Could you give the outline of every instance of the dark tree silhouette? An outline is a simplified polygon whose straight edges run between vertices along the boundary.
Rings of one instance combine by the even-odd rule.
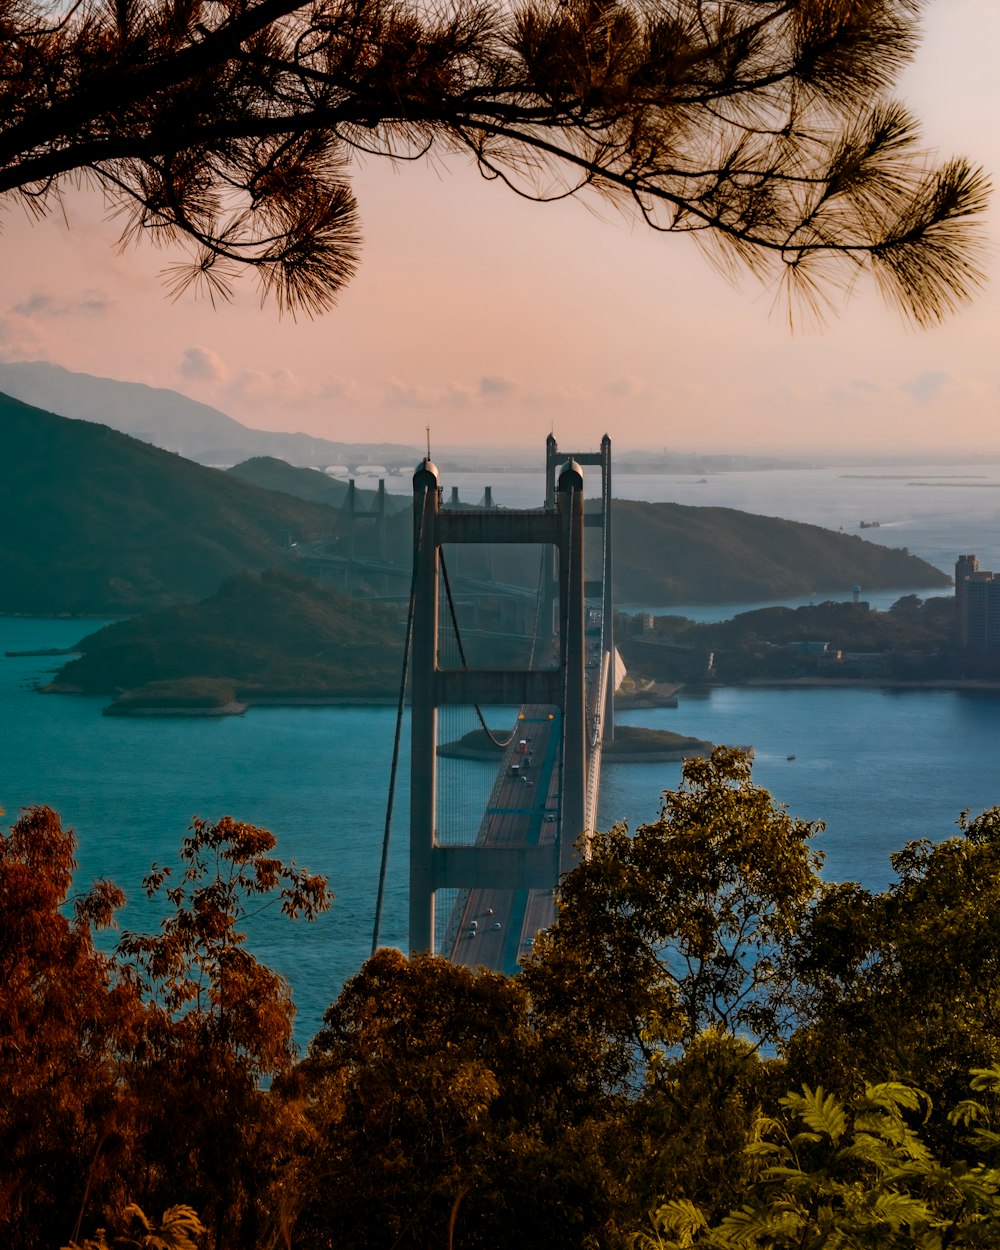
[[[934,163],[921,153],[913,116],[885,94],[913,50],[919,0],[635,0],[532,0],[516,5],[464,0],[419,5],[386,0],[78,0],[67,9],[41,0],[0,0],[0,191],[44,214],[70,180],[95,182],[124,215],[124,241],[144,232],[161,243],[192,243],[195,257],[169,271],[173,291],[195,283],[224,298],[241,267],[256,269],[263,292],[286,310],[316,312],[328,307],[358,264],[359,226],[348,166],[359,152],[401,160],[463,153],[486,176],[540,201],[593,192],[661,231],[693,233],[726,268],[742,265],[812,304],[832,298],[868,269],[887,298],[920,324],[934,321],[971,296],[980,281],[977,217],[986,203],[988,180],[963,159]]]

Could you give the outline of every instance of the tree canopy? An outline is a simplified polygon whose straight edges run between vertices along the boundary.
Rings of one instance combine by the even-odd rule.
[[[725,269],[744,266],[810,304],[822,304],[868,269],[887,298],[920,324],[935,321],[971,296],[980,280],[977,218],[985,206],[988,180],[964,158],[935,163],[921,151],[915,118],[886,94],[915,47],[919,0],[530,0],[514,5],[468,0],[421,4],[397,0],[77,0],[68,7],[43,0],[0,0],[0,193],[44,214],[74,178],[98,184],[122,218],[124,242],[143,234],[161,244],[192,244],[193,257],[167,270],[172,291],[198,286],[224,298],[241,268],[256,271],[263,294],[292,312],[326,310],[357,268],[361,229],[349,178],[352,158],[374,155],[397,161],[464,155],[484,176],[538,201],[592,192],[660,231],[693,234]]]
[[[940,843],[912,842],[892,857],[897,880],[883,893],[819,881],[810,839],[819,827],[794,819],[753,781],[747,757],[720,747],[710,760],[690,760],[655,824],[600,835],[593,856],[562,879],[558,918],[514,977],[382,948],[344,986],[303,1060],[295,1062],[289,986],[252,957],[242,927],[270,899],[289,917],[310,918],[330,902],[323,880],[277,858],[272,834],[230,818],[193,821],[175,872],[154,865],[144,887],[167,904],[156,934],[122,933],[113,952],[100,950],[97,931],[113,925],[123,892],[106,881],[73,896],[75,837],[47,807],[27,810],[0,841],[0,1236],[11,1249],[307,1250],[542,1245],[558,1250],[790,1250],[794,1247],[920,1250],[994,1246],[1000,1214],[1000,986],[998,963],[1000,808],[959,819],[960,836]]]

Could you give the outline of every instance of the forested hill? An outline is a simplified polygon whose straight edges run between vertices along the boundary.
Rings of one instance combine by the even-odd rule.
[[[288,544],[332,538],[345,521],[340,508],[292,496],[318,486],[333,503],[341,501],[343,488],[320,474],[263,460],[252,466],[275,490],[191,462],[103,426],[59,417],[0,394],[0,461],[5,469],[0,501],[0,612],[39,614],[130,614],[213,594],[224,579],[244,571],[295,565]],[[616,594],[618,601],[666,608],[678,603],[747,601],[840,590],[846,596],[856,582],[868,590],[946,586],[950,579],[932,566],[906,554],[826,529],[724,509],[619,501],[615,504]],[[518,550],[497,548],[490,575],[497,580],[535,586],[538,564]],[[407,568],[412,552],[411,512],[405,501],[387,525],[390,559]],[[459,552],[455,563],[470,559],[470,574],[483,577],[481,552]]]
[[[776,599],[842,589],[845,598],[855,583],[868,590],[948,586],[952,580],[933,565],[904,552],[816,526],[727,509],[629,501],[614,501],[615,589],[617,602],[660,606],[698,602],[715,603]]]
[[[839,591],[846,599],[855,583],[867,590],[948,587],[951,579],[931,564],[904,552],[821,527],[727,509],[622,500],[614,500],[615,588],[618,601],[666,608],[675,604],[753,601]],[[296,468],[269,457],[258,457],[228,470],[231,474],[305,499],[322,500],[340,507],[346,494],[346,484],[307,469]],[[408,497],[387,496],[388,536],[391,558],[405,567],[411,558],[412,540]],[[537,560],[525,560],[522,550],[495,547],[490,566],[497,581],[534,587],[537,580]],[[457,567],[482,577],[482,554],[457,551],[451,557]],[[374,492],[358,491],[358,508],[368,507]],[[595,559],[590,573],[600,575]]]
[[[270,569],[257,576],[244,575],[228,580],[213,596],[199,603],[179,605],[105,627],[79,642],[80,655],[60,671],[53,688],[105,693],[128,688],[142,701],[152,683],[187,692],[181,703],[218,688],[213,683],[226,683],[229,697],[245,700],[263,696],[300,698],[396,696],[404,635],[395,611],[378,603],[361,603],[307,577]]]
[[[327,538],[336,516],[328,507],[259,488],[230,475],[195,464],[101,425],[59,417],[0,394],[0,462],[4,465],[0,507],[0,612],[124,614],[213,593],[224,579],[246,569],[257,570],[291,561],[288,541]]]
[[[266,489],[281,491],[289,495],[339,508],[343,506],[348,496],[349,486],[347,481],[309,468],[296,467],[283,460],[270,456],[256,456],[226,470],[228,474]],[[386,515],[411,510],[410,497],[386,494]],[[356,492],[356,508],[360,510],[372,508],[376,500],[376,490],[358,488]]]

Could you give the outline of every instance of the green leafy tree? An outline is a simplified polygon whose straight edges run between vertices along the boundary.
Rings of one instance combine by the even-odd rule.
[[[485,176],[539,201],[590,192],[661,232],[690,233],[726,268],[745,266],[815,304],[853,286],[859,269],[869,269],[881,290],[920,323],[933,321],[969,297],[980,280],[977,218],[986,204],[987,179],[963,159],[934,163],[921,152],[915,119],[887,93],[916,46],[915,0],[682,0],[667,7],[605,0],[529,0],[512,8],[465,0],[430,7],[398,0],[249,0],[233,7],[188,0],[82,1],[62,10],[36,0],[5,0],[0,7],[0,189],[38,214],[55,207],[67,182],[82,176],[99,187],[125,218],[124,237],[193,245],[194,258],[170,272],[173,290],[194,282],[225,298],[237,269],[250,268],[280,307],[316,311],[326,308],[356,268],[360,232],[348,165],[358,155],[400,160],[462,156]]]
[[[843,1250],[942,1250],[946,1247],[993,1247],[1000,1222],[1000,1170],[983,1162],[942,1164],[910,1124],[927,1106],[926,1094],[897,1082],[866,1086],[863,1093],[846,1105],[820,1087],[785,1096],[781,1118],[760,1120],[758,1140],[747,1149],[761,1167],[744,1205],[717,1221],[710,1219],[691,1201],[671,1200],[659,1207],[650,1230],[635,1235],[636,1250],[685,1250],[696,1245],[711,1250]]]
[[[799,1025],[785,1047],[797,1079],[819,1079],[843,1095],[860,1090],[865,1079],[909,1081],[927,1090],[936,1108],[931,1122],[935,1141],[942,1150],[954,1149],[954,1135],[941,1111],[962,1097],[968,1070],[1000,1063],[1000,808],[991,808],[973,819],[960,817],[961,835],[935,845],[926,840],[912,842],[890,858],[899,878],[885,892],[873,894],[852,883],[826,889],[791,947],[790,967],[802,994]]]
[[[739,750],[719,747],[709,759],[686,759],[680,789],[665,794],[659,819],[630,833],[623,824],[591,839],[588,857],[561,881],[556,925],[536,945],[536,955],[524,973],[540,1021],[592,1038],[604,1064],[603,1079],[634,1080],[637,1056],[650,1065],[649,1076],[670,1047],[713,1028],[769,1042],[781,1035],[784,1003],[775,978],[777,948],[794,933],[819,885],[819,857],[808,841],[823,826],[794,819],[751,779],[751,761]]]
[[[776,1108],[787,1083],[782,1064],[761,1058],[757,1049],[745,1040],[712,1030],[693,1039],[668,1063],[660,1066],[657,1081],[643,1090],[629,1108],[633,1139],[627,1173],[629,1202],[621,1202],[618,1228],[626,1229],[634,1213],[655,1210],[665,1194],[697,1205],[707,1218],[719,1217],[741,1201],[757,1170],[747,1148],[755,1135],[762,1107]]]
[[[607,1100],[580,1100],[570,1079],[572,1056],[550,1048],[533,1026],[530,1003],[521,980],[483,971],[477,974],[433,956],[410,958],[383,948],[368,961],[325,1014],[323,1027],[292,1079],[277,1086],[282,1096],[299,1104],[312,1129],[311,1143],[287,1171],[271,1200],[291,1243],[306,1250],[449,1245],[495,1247],[500,1229],[504,1242],[576,1247],[601,1234],[622,1198],[624,1177],[617,1161],[623,1141],[615,1105]]]

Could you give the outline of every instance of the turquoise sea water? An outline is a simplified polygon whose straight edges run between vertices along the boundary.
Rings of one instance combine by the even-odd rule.
[[[35,689],[60,663],[56,657],[4,658],[5,651],[70,646],[101,622],[0,618],[0,805],[12,821],[21,806],[45,802],[79,835],[79,882],[110,876],[130,897],[122,923],[145,930],[158,918],[141,893],[141,880],[153,862],[176,862],[176,849],[194,814],[213,820],[225,814],[266,826],[278,836],[280,855],[327,875],[336,894],[335,906],[313,926],[288,923],[273,907],[251,917],[250,943],[260,958],[289,977],[299,1009],[297,1036],[303,1044],[316,1031],[323,1011],[370,950],[395,713],[393,708],[258,708],[237,719],[146,719],[102,718],[103,698],[40,695]],[[757,748],[754,777],[800,818],[828,822],[821,840],[828,879],[856,879],[878,889],[889,879],[888,854],[912,837],[947,838],[960,811],[1000,804],[1000,698],[934,691],[724,689],[669,709],[622,714],[621,719]],[[889,480],[842,478],[838,470],[722,475],[704,485],[618,477],[615,494],[735,506],[848,529],[862,518],[882,519],[883,527],[865,536],[903,546],[948,570],[961,550],[978,552],[985,568],[1000,566],[1000,497],[991,484],[994,470],[969,468],[983,484],[912,487],[907,473]],[[623,819],[633,825],[656,817],[661,791],[678,783],[680,765],[608,765],[603,773],[600,819],[603,827]],[[405,947],[407,875],[405,836],[408,794],[404,767],[400,782],[381,940]],[[489,783],[483,767],[448,761],[447,781],[471,814]],[[511,507],[536,503],[537,483],[525,477],[493,477],[495,498]]]
[[[907,549],[951,575],[957,553],[976,552],[987,569],[1000,567],[1000,465],[959,464],[933,469],[927,465],[903,465],[883,467],[837,467],[710,473],[705,477],[613,472],[613,495],[618,498],[729,508],[813,524],[858,535],[882,545]],[[445,493],[458,484],[462,500],[477,502],[486,484],[492,485],[494,502],[510,507],[538,506],[544,495],[544,474],[450,473],[444,457],[439,463]],[[585,490],[599,492],[599,472],[585,467]],[[879,528],[860,531],[860,522],[878,520]],[[410,486],[402,480],[391,489],[407,490]],[[816,587],[827,592],[838,588]]]
[[[278,836],[280,854],[327,875],[336,894],[335,907],[312,926],[288,922],[272,908],[254,916],[249,926],[251,945],[260,958],[290,978],[299,1010],[298,1035],[303,1044],[314,1033],[326,1006],[369,954],[395,712],[389,708],[257,708],[242,717],[213,719],[130,719],[101,717],[102,698],[41,695],[33,687],[56,663],[55,659],[0,658],[3,748],[0,754],[0,802],[11,821],[19,807],[40,802],[54,807],[79,836],[79,882],[107,876],[126,888],[130,901],[122,923],[145,930],[158,918],[141,893],[140,882],[152,863],[176,862],[176,849],[193,815],[214,819],[227,813],[269,828]],[[828,822],[819,844],[827,855],[826,876],[882,887],[889,878],[888,854],[913,836],[949,837],[960,810],[1000,804],[1000,698],[929,690],[894,694],[868,690],[771,689],[719,689],[704,699],[682,699],[679,708],[623,713],[619,719],[756,747],[755,778],[800,818]],[[606,766],[601,793],[601,826],[625,819],[632,825],[656,818],[661,791],[679,783],[679,764]],[[383,943],[406,946],[406,779],[403,768],[382,929]],[[91,623],[0,618],[0,650],[71,645]],[[450,780],[467,791],[471,811],[484,787],[483,767],[449,761]]]

